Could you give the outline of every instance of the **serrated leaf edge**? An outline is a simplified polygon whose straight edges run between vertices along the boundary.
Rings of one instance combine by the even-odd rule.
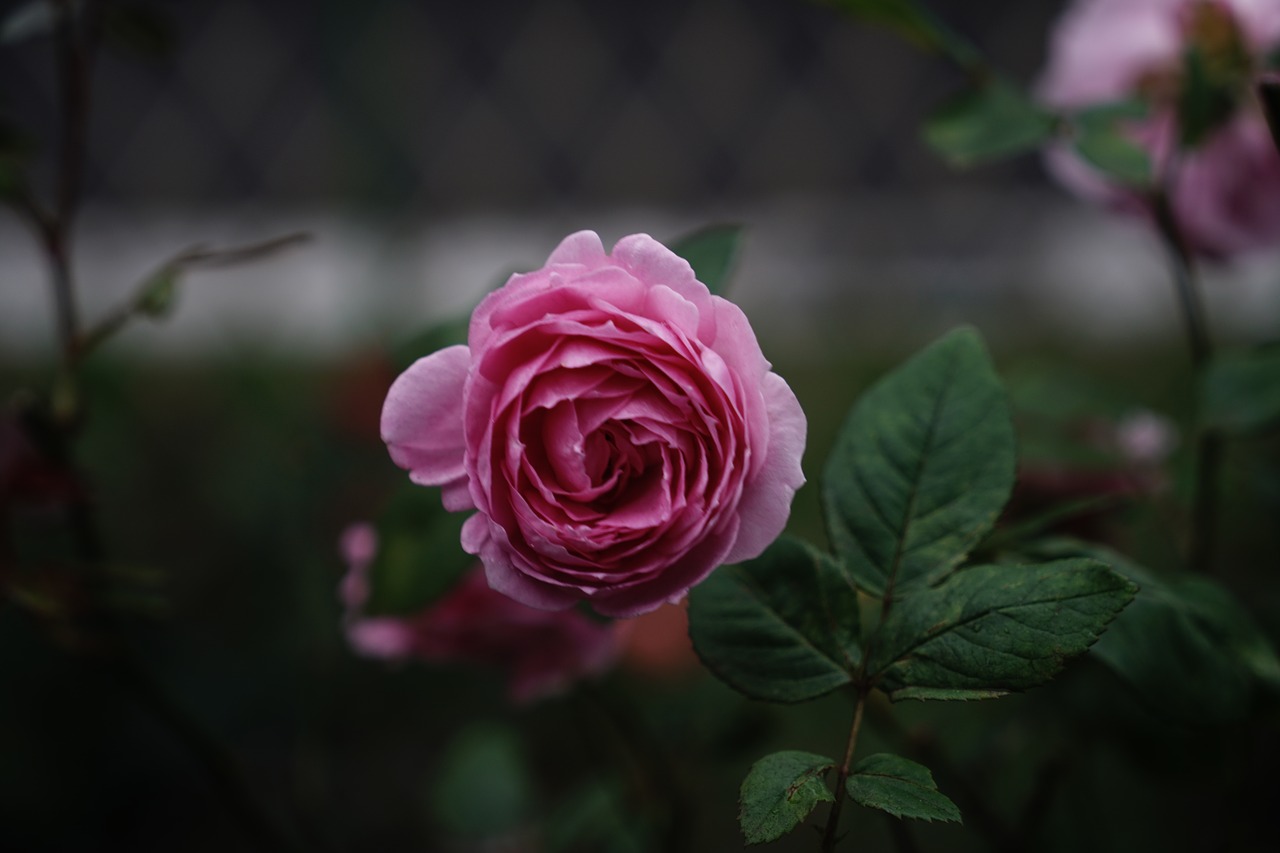
[[[834,802],[835,795],[824,785],[821,792],[826,796],[819,795],[811,808],[797,819],[794,824],[777,835],[765,837],[753,837],[744,824],[745,817],[743,813],[744,805],[742,788],[759,765],[769,759],[786,752],[798,752],[793,750],[785,750],[781,752],[771,753],[757,760],[751,767],[740,788],[738,820],[739,827],[748,845],[766,843],[776,840],[805,821],[820,802]],[[807,782],[825,775],[836,767],[836,762],[832,759],[814,754],[809,755],[822,759],[826,764],[806,770],[787,787],[783,800],[789,803],[791,797]]]
[[[900,819],[920,820],[931,823],[937,821],[963,823],[963,819],[959,809],[952,800],[938,789],[931,770],[925,766],[897,756],[892,756],[921,768],[927,774],[929,782],[927,786],[901,775],[853,770],[846,780],[845,786],[847,794],[856,802],[865,807],[883,811]],[[868,803],[859,798],[851,788],[851,784],[856,777],[869,777],[892,780],[912,786],[940,798],[954,811],[955,818],[945,817],[936,818],[910,815],[892,808]],[[860,764],[864,763],[869,759],[877,756],[873,755],[863,759]]]

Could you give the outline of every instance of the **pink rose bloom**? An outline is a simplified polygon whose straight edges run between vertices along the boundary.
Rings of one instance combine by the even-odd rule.
[[[340,547],[349,568],[339,587],[339,596],[346,609],[345,630],[351,646],[362,655],[391,660],[417,659],[437,663],[457,662],[493,666],[505,672],[512,701],[523,703],[561,693],[576,681],[603,673],[615,664],[627,625],[596,623],[575,610],[556,612],[529,608],[491,589],[479,567],[467,574],[446,596],[419,614],[408,617],[367,617],[361,612],[369,597],[368,574],[377,550],[377,535],[370,524],[355,524],[344,532]]]
[[[1212,61],[1231,61],[1237,53],[1257,69],[1268,54],[1280,46],[1280,3],[1275,0],[1077,0],[1061,19],[1051,38],[1049,64],[1039,84],[1040,97],[1053,107],[1070,110],[1141,96],[1153,105],[1151,117],[1133,127],[1133,138],[1149,152],[1158,175],[1164,172],[1178,135],[1173,110],[1181,81],[1184,51],[1195,44]],[[1224,256],[1280,242],[1280,158],[1269,136],[1264,116],[1249,92],[1242,90],[1239,112],[1194,149],[1181,153],[1169,188],[1173,211],[1193,251],[1210,256]],[[1149,214],[1146,203],[1135,191],[1114,185],[1066,146],[1061,144],[1049,150],[1047,167],[1064,185],[1085,197],[1131,213]]]
[[[394,382],[383,408],[382,433],[393,459],[418,484],[442,486],[446,509],[475,512],[463,526],[462,547],[481,558],[492,588],[534,607],[561,610],[585,598],[603,615],[633,616],[677,600],[718,566],[755,557],[783,531],[795,490],[804,482],[800,461],[805,442],[806,418],[789,386],[771,370],[742,311],[698,282],[689,264],[645,234],[626,236],[607,255],[597,234],[585,230],[565,238],[541,270],[515,276],[481,302],[470,320],[469,345],[447,348],[419,360]]]

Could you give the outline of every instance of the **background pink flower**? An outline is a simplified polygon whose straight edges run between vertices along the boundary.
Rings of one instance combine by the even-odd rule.
[[[1280,3],[1273,0],[1077,0],[1062,17],[1051,38],[1049,62],[1039,86],[1040,97],[1051,106],[1069,110],[1141,96],[1152,105],[1151,117],[1133,128],[1133,136],[1151,155],[1158,174],[1167,169],[1178,130],[1172,114],[1183,75],[1183,53],[1192,43],[1212,57],[1235,51],[1256,68],[1280,43]],[[1179,155],[1170,189],[1173,211],[1192,249],[1204,255],[1224,256],[1280,242],[1280,161],[1257,103],[1242,87],[1239,111],[1198,146]],[[1064,185],[1085,197],[1125,211],[1147,214],[1147,206],[1137,193],[1111,183],[1065,145],[1053,147],[1046,160],[1050,170]]]
[[[600,624],[575,611],[549,611],[530,608],[492,590],[479,567],[465,575],[457,585],[440,600],[416,615],[369,617],[362,613],[369,596],[369,574],[377,551],[377,535],[370,524],[354,524],[343,533],[340,549],[349,569],[340,584],[339,596],[345,608],[345,630],[351,646],[362,655],[392,660],[413,659],[437,663],[468,663],[496,667],[505,673],[512,700],[522,703],[561,693],[578,680],[606,672],[617,660],[622,635],[629,629],[624,623]]]
[[[632,616],[677,600],[718,566],[756,557],[784,528],[794,492],[804,481],[800,463],[805,441],[806,418],[789,386],[772,372],[742,311],[698,282],[689,264],[645,234],[626,236],[608,255],[596,233],[585,231],[567,237],[538,271],[515,276],[481,303],[471,318],[468,346],[451,347],[420,359],[394,382],[383,410],[382,431],[393,459],[419,484],[441,485],[447,509],[476,511],[463,527],[462,546],[482,559],[492,587],[532,606],[558,610],[585,598],[606,615]]]

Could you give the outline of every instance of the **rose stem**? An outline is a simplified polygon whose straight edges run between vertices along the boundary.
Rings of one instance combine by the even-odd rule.
[[[51,214],[43,218],[42,240],[50,265],[59,337],[64,361],[68,368],[75,357],[79,327],[72,263],[72,228],[80,204],[85,152],[87,143],[90,87],[90,73],[99,20],[97,4],[89,1],[78,12],[70,0],[56,0],[55,4],[59,22],[54,33],[61,108],[61,132],[58,175]]]
[[[1202,378],[1212,353],[1212,348],[1198,285],[1197,265],[1171,207],[1167,190],[1160,190],[1153,197],[1156,226],[1170,256],[1174,284],[1183,318],[1194,372],[1198,380]],[[1218,473],[1222,460],[1222,438],[1217,431],[1197,425],[1195,472],[1192,500],[1192,521],[1188,546],[1188,565],[1194,572],[1210,571],[1216,522],[1216,504]]]
[[[830,810],[821,847],[822,853],[831,853],[835,847],[842,808],[845,797],[845,787],[850,771],[862,722],[867,694],[866,688],[859,688],[851,727],[843,761],[838,770],[834,794],[835,798]]]

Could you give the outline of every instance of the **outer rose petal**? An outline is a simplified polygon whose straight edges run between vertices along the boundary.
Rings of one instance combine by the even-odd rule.
[[[563,610],[571,606],[582,597],[570,590],[539,582],[528,577],[514,565],[509,545],[497,541],[492,534],[492,524],[482,515],[476,515],[464,523],[463,540],[464,549],[479,556],[484,566],[485,575],[492,589],[528,606],[545,610]],[[479,532],[481,523],[484,528],[483,533]]]
[[[764,376],[761,388],[769,418],[770,432],[766,458],[739,507],[741,525],[737,539],[725,560],[726,564],[756,558],[781,534],[789,517],[791,504],[795,493],[805,482],[801,461],[806,441],[807,419],[795,395],[783,379],[776,374],[769,373]]]
[[[420,485],[444,485],[465,478],[465,441],[463,427],[463,391],[471,360],[469,348],[460,345],[444,349],[418,360],[396,379],[389,391],[383,408],[381,430],[393,461],[410,472],[410,478]]]
[[[687,261],[647,234],[634,234],[619,240],[612,253],[612,261],[621,266],[638,279],[650,286],[664,285],[697,303],[705,303],[710,294],[705,285],[697,281],[693,269]]]
[[[566,264],[577,264],[592,267],[607,263],[607,257],[600,238],[594,231],[583,230],[567,236],[548,257],[547,265]]]

